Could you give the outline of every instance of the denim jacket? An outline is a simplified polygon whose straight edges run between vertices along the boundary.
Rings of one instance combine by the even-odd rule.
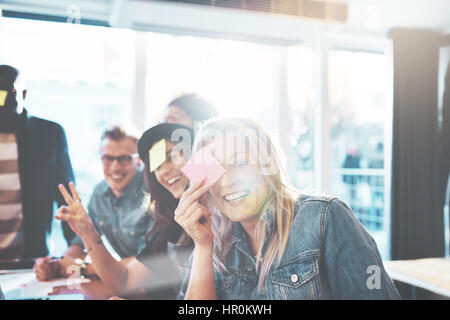
[[[375,242],[366,230],[355,217],[351,209],[342,201],[334,197],[302,195],[295,204],[295,214],[291,227],[287,245],[279,265],[275,261],[266,277],[261,292],[258,291],[258,275],[255,261],[251,253],[245,232],[240,224],[236,223],[231,247],[226,257],[225,265],[228,272],[221,273],[215,270],[216,290],[218,299],[249,300],[268,299],[272,300],[287,299],[400,299],[399,294],[385,270]],[[274,224],[270,208],[261,217],[268,223],[269,233],[273,231]],[[188,275],[178,297],[183,297],[189,279]]]
[[[143,206],[144,198],[146,192],[148,193],[147,187],[144,181],[144,176],[142,171],[138,170],[135,176],[123,191],[122,195],[118,198],[115,197],[105,180],[97,184],[89,201],[88,206],[88,212],[96,230],[102,235],[104,235],[113,248],[121,258],[135,256],[145,244],[145,237],[153,224],[153,220],[146,214],[146,210]],[[72,240],[71,245],[77,245],[84,249],[84,244],[80,237],[78,235]]]

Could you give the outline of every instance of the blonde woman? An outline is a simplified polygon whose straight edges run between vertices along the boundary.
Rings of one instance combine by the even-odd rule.
[[[193,153],[204,147],[208,149],[227,171],[212,187],[199,182],[192,185],[184,193],[175,212],[175,219],[191,237],[195,244],[190,273],[186,277],[179,296],[188,299],[396,299],[400,296],[385,270],[375,242],[345,203],[335,197],[306,195],[296,190],[289,180],[279,151],[263,128],[251,120],[239,118],[209,120],[199,132],[194,143]]]

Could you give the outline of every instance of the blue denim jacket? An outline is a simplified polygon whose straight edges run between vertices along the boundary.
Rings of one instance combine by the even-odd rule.
[[[217,295],[218,299],[268,299],[272,300],[285,299],[400,299],[399,294],[385,270],[375,242],[344,202],[334,197],[302,195],[295,204],[295,218],[292,223],[288,242],[280,264],[275,263],[267,275],[262,290],[258,292],[257,284],[258,278],[255,261],[251,253],[245,232],[240,224],[236,223],[232,245],[225,261],[227,272],[223,273],[215,272]],[[261,217],[267,221],[270,231],[273,227],[272,215],[269,208]],[[179,297],[183,297],[184,293],[187,288],[188,275],[181,290]]]

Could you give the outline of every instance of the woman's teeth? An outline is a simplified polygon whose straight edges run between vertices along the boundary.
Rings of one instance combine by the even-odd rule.
[[[168,184],[171,185],[178,181],[181,177],[179,176],[172,178],[169,180],[168,179]]]
[[[224,196],[223,197],[224,200],[228,202],[234,202],[242,199],[246,197],[249,193],[249,192],[247,189],[246,191],[242,191],[228,194]]]

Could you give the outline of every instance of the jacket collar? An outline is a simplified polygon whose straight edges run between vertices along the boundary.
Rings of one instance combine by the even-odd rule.
[[[276,214],[275,202],[271,199],[268,204],[261,216],[260,219],[265,221],[266,225],[268,229],[268,236],[272,235],[275,230],[274,213]],[[240,223],[236,223],[234,229],[234,234],[232,244],[235,244],[242,241],[246,240],[246,235],[244,229]],[[301,200],[302,199],[298,199],[295,203],[294,208],[294,216],[298,212]],[[270,237],[267,237],[266,239],[266,240]]]
[[[273,210],[272,208],[274,204],[272,201],[269,201],[263,213],[261,214],[260,219],[264,221],[265,222],[269,232],[271,235],[274,229],[274,223]],[[234,234],[233,238],[232,243],[235,244],[239,242],[246,241],[246,234],[244,229],[240,223],[236,223],[234,227]]]

